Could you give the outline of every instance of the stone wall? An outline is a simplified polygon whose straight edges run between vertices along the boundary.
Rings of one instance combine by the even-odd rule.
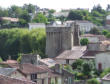
[[[49,24],[46,28],[46,55],[49,57],[55,57],[59,55],[62,51],[67,50],[71,50],[72,49],[74,45],[79,45],[79,33],[78,24],[77,26],[74,22],[71,26],[66,26],[62,25],[58,26],[49,26]]]
[[[23,54],[21,58],[21,62],[19,63],[23,64],[26,63],[30,63],[35,65],[39,64],[38,63],[39,56],[36,54]]]

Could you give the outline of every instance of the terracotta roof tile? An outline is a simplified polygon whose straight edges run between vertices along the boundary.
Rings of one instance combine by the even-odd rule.
[[[35,73],[39,73],[48,72],[46,70],[39,66],[37,66],[27,63],[29,64],[20,64],[22,65],[16,64],[12,64],[8,66],[15,68],[16,68],[22,72],[22,73],[27,74]]]
[[[86,50],[86,46],[75,46],[75,48],[74,46],[72,50],[66,50],[58,56],[57,55],[56,59],[68,59],[73,60],[71,59],[75,60],[73,59],[78,59],[83,55]]]
[[[0,75],[0,84],[38,84],[30,81],[28,81],[17,79],[11,78],[6,76]]]

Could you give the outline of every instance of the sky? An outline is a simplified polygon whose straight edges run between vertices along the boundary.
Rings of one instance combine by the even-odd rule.
[[[10,7],[12,5],[22,6],[23,4],[27,4],[31,3],[32,4],[37,5],[42,8],[48,8],[58,10],[56,11],[63,9],[68,9],[73,8],[71,9],[80,8],[87,8],[92,9],[94,5],[100,4],[104,9],[106,8],[107,4],[110,4],[110,0],[0,0],[0,6],[4,8]]]

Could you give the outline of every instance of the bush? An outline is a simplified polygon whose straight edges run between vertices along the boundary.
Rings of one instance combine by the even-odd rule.
[[[108,68],[104,70],[101,74],[101,78],[108,74],[109,72],[110,74],[110,68]]]
[[[94,28],[90,30],[91,35],[92,34],[96,34],[97,35],[101,34],[100,30],[99,29],[94,27]]]
[[[109,33],[105,36],[108,38],[110,38],[110,33]]]
[[[102,33],[104,35],[106,35],[110,32],[107,30],[103,30]]]
[[[97,79],[93,78],[91,79],[89,79],[86,84],[100,84],[100,83]]]
[[[80,40],[80,44],[83,46],[88,44],[89,42],[90,41],[86,38],[84,38]]]
[[[84,61],[81,59],[77,59],[72,65],[72,66],[73,69],[77,69],[81,68],[82,65]]]

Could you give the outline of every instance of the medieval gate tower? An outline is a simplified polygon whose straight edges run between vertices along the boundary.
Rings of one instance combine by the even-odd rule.
[[[53,58],[57,56],[62,52],[65,50],[70,50],[74,47],[72,46],[78,46],[80,44],[79,41],[79,26],[75,23],[77,22],[74,22],[69,25],[54,26],[48,25],[46,28],[46,55],[51,58]]]

